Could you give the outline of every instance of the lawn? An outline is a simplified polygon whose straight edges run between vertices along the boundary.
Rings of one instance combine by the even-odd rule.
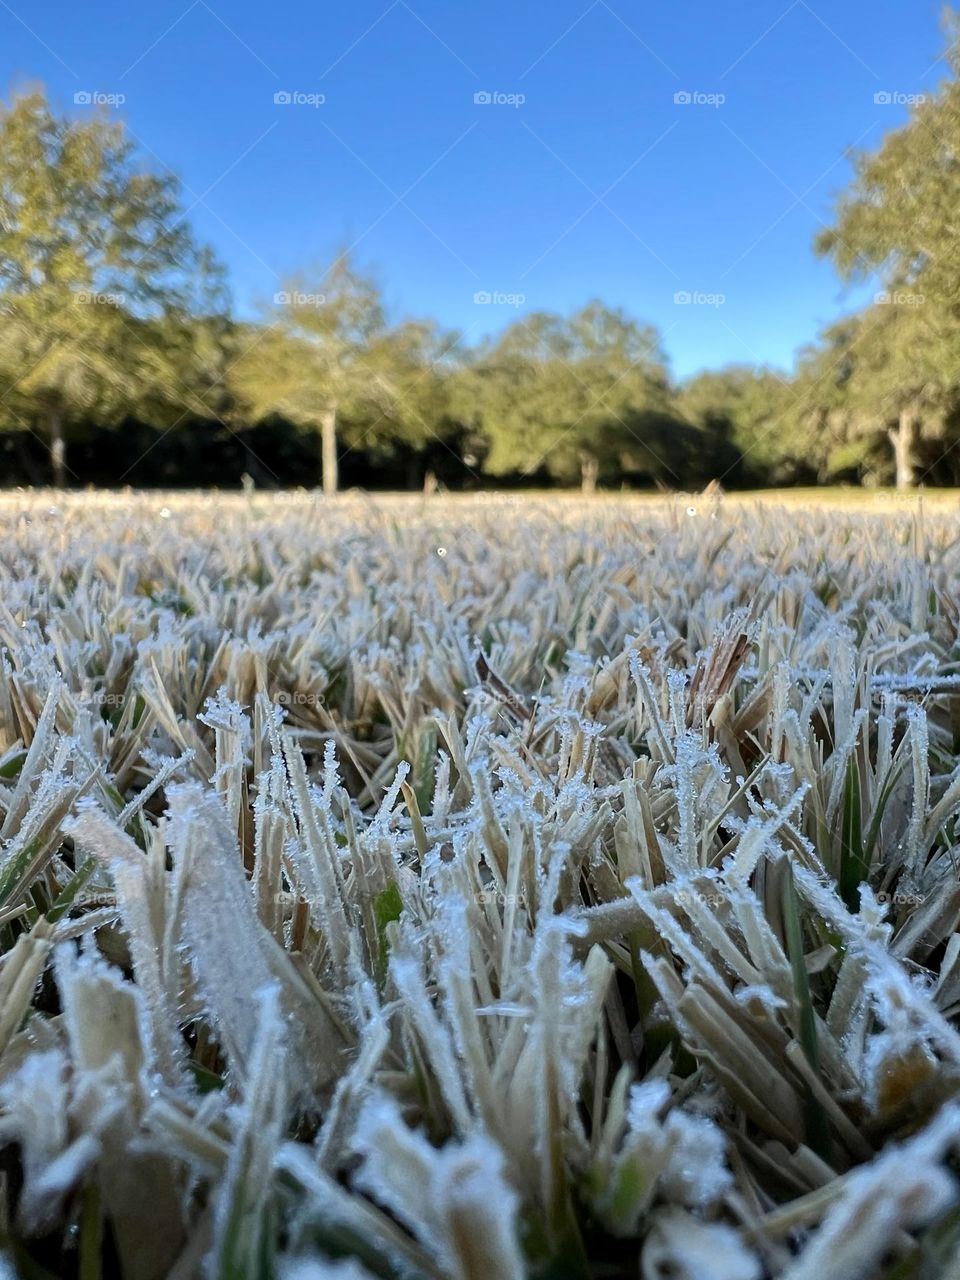
[[[0,501],[0,1275],[402,1280],[604,1280],[856,1280],[960,1277],[960,877],[960,526],[957,495],[852,494],[634,498],[493,494],[456,498],[3,493]]]

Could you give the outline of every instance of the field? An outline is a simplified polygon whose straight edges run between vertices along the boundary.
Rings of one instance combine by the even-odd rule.
[[[4,494],[0,499],[0,1274],[46,1277],[500,1280],[641,1277],[645,1280],[901,1280],[960,1275],[960,763],[960,525],[956,495],[929,504],[888,496],[823,502],[485,496],[465,499]]]

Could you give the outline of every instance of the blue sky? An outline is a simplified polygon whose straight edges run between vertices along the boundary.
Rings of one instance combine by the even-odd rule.
[[[872,147],[907,114],[903,105],[876,103],[875,94],[908,95],[932,88],[944,74],[938,0],[815,0],[631,2],[622,0],[494,0],[475,5],[431,0],[186,0],[51,2],[0,0],[0,81],[8,91],[41,80],[64,111],[81,112],[76,93],[123,95],[121,112],[147,155],[181,175],[192,221],[228,265],[237,310],[250,314],[297,268],[327,261],[338,244],[354,243],[364,264],[377,270],[396,314],[431,314],[474,339],[530,309],[570,309],[596,295],[659,326],[676,375],[737,360],[788,367],[798,346],[874,290],[843,291],[829,264],[814,259],[811,241],[849,175],[848,146]],[[275,103],[278,92],[306,99]]]

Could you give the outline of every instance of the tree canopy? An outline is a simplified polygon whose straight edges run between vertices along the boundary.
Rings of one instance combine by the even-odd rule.
[[[351,445],[375,435],[421,444],[432,432],[427,420],[437,421],[444,413],[436,364],[442,356],[443,340],[434,323],[408,321],[392,327],[388,324],[379,285],[373,277],[363,273],[346,250],[324,270],[291,278],[276,295],[261,334],[239,358],[232,371],[232,382],[253,420],[279,414],[320,435],[322,484],[325,492],[334,493],[338,485],[338,435]]]
[[[904,488],[916,483],[923,462],[923,443],[942,439],[960,388],[960,85],[960,54],[956,40],[960,28],[953,18],[947,55],[952,74],[933,95],[921,95],[905,125],[887,134],[878,150],[856,156],[854,180],[837,202],[834,222],[817,237],[816,250],[830,257],[845,280],[873,279],[878,286],[876,301],[850,324],[849,371],[838,419],[854,439],[888,440],[893,449],[897,483]],[[827,350],[834,337],[825,334]]]
[[[541,311],[513,322],[499,338],[486,345],[460,382],[460,410],[490,446],[484,467],[494,475],[516,472],[529,476],[541,470],[567,483],[579,476],[585,490],[594,488],[603,463],[622,469],[633,461],[658,460],[655,450],[644,439],[642,425],[652,419],[669,419],[673,405],[673,392],[656,330],[594,300],[567,317]]]
[[[94,413],[101,420],[119,420],[149,400],[189,401],[195,392],[184,383],[192,363],[183,353],[196,339],[184,326],[222,301],[220,273],[210,252],[196,243],[180,208],[178,183],[172,175],[156,175],[139,169],[122,125],[100,117],[78,122],[55,116],[42,93],[31,93],[0,109],[0,374],[6,391],[17,391],[14,415],[48,436],[56,483],[64,481],[66,430],[82,415]]]

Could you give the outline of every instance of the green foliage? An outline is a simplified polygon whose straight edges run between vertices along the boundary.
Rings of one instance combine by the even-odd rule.
[[[759,478],[772,475],[777,484],[792,479],[797,472],[797,459],[784,446],[783,427],[796,396],[786,378],[769,369],[757,369],[747,366],[731,366],[717,371],[705,371],[690,379],[680,390],[677,405],[682,416],[715,439],[733,446],[743,460],[745,475]]]
[[[864,850],[862,830],[860,784],[858,763],[852,754],[847,764],[844,788],[842,815],[841,848],[841,857],[838,881],[841,896],[849,910],[856,910],[859,898],[859,886],[866,881],[869,869]]]
[[[623,469],[654,469],[663,464],[642,429],[656,419],[661,429],[672,417],[673,395],[659,336],[654,328],[640,324],[624,313],[594,300],[568,317],[542,312],[516,321],[496,340],[488,344],[459,382],[459,401],[465,420],[488,442],[486,469],[497,476],[517,471],[528,476],[542,470],[567,483],[580,476],[585,488],[593,487],[602,463]]]
[[[333,492],[337,486],[337,435],[345,436],[350,446],[381,438],[421,445],[435,432],[431,425],[446,412],[442,377],[435,371],[448,343],[432,322],[409,321],[393,328],[388,325],[378,282],[361,272],[348,252],[342,252],[316,279],[303,275],[291,279],[277,295],[266,326],[232,366],[231,380],[235,395],[254,421],[276,413],[322,436],[324,489]]]
[[[314,282],[302,275],[289,281],[284,289],[277,293],[266,326],[234,365],[233,383],[254,419],[278,412],[305,427],[317,428],[326,412],[350,412],[367,396],[376,394],[373,369],[367,362],[368,351],[383,339],[386,327],[379,287],[372,279],[362,276],[347,255],[342,255]]]
[[[837,203],[835,222],[816,239],[817,252],[831,257],[844,280],[876,279],[876,301],[846,327],[848,364],[841,406],[833,406],[835,432],[845,439],[869,434],[893,444],[898,485],[916,483],[925,440],[942,440],[960,381],[960,316],[955,305],[960,285],[960,257],[954,215],[960,194],[960,87],[956,41],[950,43],[947,56],[953,75],[933,95],[921,95],[906,124],[887,134],[877,151],[855,156],[855,179]],[[838,332],[827,333],[822,357],[829,362]]]
[[[389,940],[387,932],[388,925],[399,920],[403,909],[403,901],[396,881],[391,880],[388,886],[376,898],[374,904],[374,917],[376,922],[378,943],[376,972],[378,979],[382,984],[386,976],[389,957]]]
[[[47,433],[57,482],[63,483],[65,435],[85,415],[114,423],[156,399],[198,405],[194,390],[183,384],[192,363],[184,354],[199,338],[187,321],[221,304],[219,272],[209,252],[196,244],[182,216],[176,179],[140,171],[122,125],[100,117],[81,122],[54,116],[42,92],[34,92],[0,108],[0,376],[4,395],[14,392],[13,421]]]

